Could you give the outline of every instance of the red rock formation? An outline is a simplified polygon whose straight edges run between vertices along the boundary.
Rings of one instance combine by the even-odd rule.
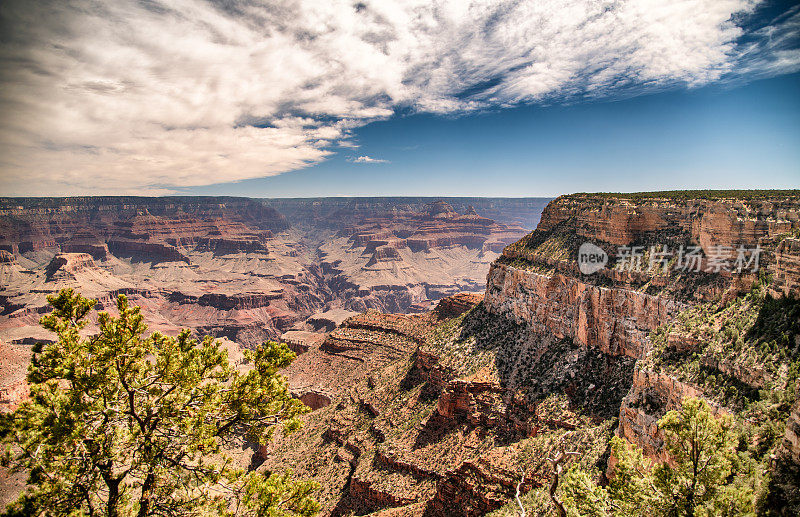
[[[443,516],[456,515],[467,517],[479,517],[499,508],[508,503],[509,495],[514,493],[518,480],[518,474],[512,471],[497,470],[486,457],[475,460],[464,462],[456,469],[448,473],[446,479],[438,485],[436,495],[430,506],[431,514]],[[459,508],[458,513],[453,512],[453,508]]]
[[[339,236],[348,236],[353,247],[365,247],[369,252],[378,247],[389,246],[402,249],[407,246],[413,251],[421,251],[458,246],[465,246],[469,248],[482,248],[488,242],[486,249],[495,249],[516,241],[525,233],[520,227],[502,225],[490,219],[477,215],[474,209],[463,215],[458,214],[449,204],[443,201],[438,201],[428,206],[424,212],[415,212],[409,211],[365,218],[355,225],[349,225],[339,232]]]
[[[658,428],[657,421],[669,411],[680,408],[681,402],[685,397],[703,397],[703,392],[698,388],[682,382],[667,374],[638,369],[634,373],[633,383],[629,394],[624,398],[620,411],[620,421],[616,434],[641,447],[646,456],[666,462],[667,457],[663,449],[663,434]],[[715,414],[730,414],[728,411],[712,402],[711,407]]]
[[[441,319],[445,319],[455,317],[462,314],[478,305],[483,299],[483,294],[463,293],[457,294],[440,300],[433,312]]]
[[[331,309],[331,310],[315,314],[309,317],[306,321],[315,331],[321,331],[330,332],[342,324],[347,319],[358,314],[357,312],[340,309]]]
[[[264,236],[254,236],[251,238],[216,238],[206,237],[198,238],[194,240],[196,251],[210,251],[220,255],[243,253],[257,253],[268,254],[267,248],[262,241],[267,238],[266,235],[271,235],[267,232]]]
[[[306,352],[310,349],[319,347],[325,339],[324,333],[294,330],[290,330],[281,335],[280,340],[288,345],[292,351],[297,354],[301,354]]]
[[[402,261],[402,258],[397,249],[393,246],[383,245],[376,248],[366,266],[372,266],[380,262],[387,262]]]
[[[584,283],[575,278],[557,274],[549,276],[496,263],[490,269],[484,301],[487,308],[491,313],[505,316],[517,322],[529,324],[535,332],[570,338],[583,345],[594,346],[609,354],[641,358],[648,348],[648,335],[650,331],[667,322],[681,309],[683,305],[671,299],[653,296],[622,288],[606,288]]]
[[[151,252],[158,255],[159,249],[143,247],[137,248],[129,241],[142,241],[170,246],[191,245],[199,238],[199,246],[222,252],[264,252],[263,239],[268,238],[273,230],[284,230],[289,224],[278,212],[258,201],[244,198],[187,197],[183,198],[85,197],[81,198],[15,199],[0,199],[0,248],[16,254],[64,245],[98,245],[110,240],[123,247],[123,252]],[[169,260],[183,260],[174,252],[162,251]]]
[[[313,410],[316,410],[330,405],[331,399],[329,395],[315,390],[310,390],[304,392],[297,397],[304,404]]]
[[[109,251],[106,244],[72,242],[68,242],[61,245],[61,250],[65,253],[83,253],[91,255],[96,260],[104,260],[108,257]]]
[[[63,253],[55,256],[51,261],[47,267],[47,275],[51,278],[57,274],[73,276],[76,273],[92,269],[96,269],[97,267],[92,258],[92,256],[86,253]]]
[[[559,198],[548,205],[542,215],[538,230],[549,231],[559,224],[571,219],[576,221],[576,233],[579,237],[607,242],[613,245],[628,245],[649,235],[670,234],[685,234],[701,246],[707,256],[713,246],[755,245],[761,238],[771,238],[800,227],[798,219],[800,201],[796,196],[768,196],[739,199],[735,197],[710,199],[653,195],[639,199],[588,194],[577,194]]]
[[[774,283],[771,287],[775,296],[789,296],[800,297],[800,239],[788,238],[780,242],[776,251],[776,263],[775,268]]]
[[[125,257],[135,257],[142,261],[163,262],[184,262],[189,264],[190,260],[175,247],[165,244],[138,241],[136,240],[120,240],[115,239],[107,241],[107,245],[110,252],[115,255]]]
[[[210,306],[222,310],[238,310],[251,309],[269,306],[271,301],[282,299],[283,295],[280,291],[270,293],[241,293],[233,295],[229,295],[220,293],[210,293],[200,296],[195,303],[204,306]]]

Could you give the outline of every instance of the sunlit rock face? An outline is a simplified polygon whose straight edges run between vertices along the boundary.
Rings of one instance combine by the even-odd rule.
[[[773,294],[777,296],[787,296],[800,297],[800,239],[792,238],[785,238],[778,246],[776,252],[776,262],[774,280]]]
[[[583,345],[597,347],[605,353],[640,358],[647,352],[649,332],[670,320],[680,309],[682,304],[671,299],[654,296],[622,288],[606,288],[584,283],[573,277],[557,274],[548,276],[502,264],[494,264],[489,271],[485,301],[488,310],[496,314],[505,315],[520,323],[529,324],[536,332],[551,333],[559,338],[570,338]]]

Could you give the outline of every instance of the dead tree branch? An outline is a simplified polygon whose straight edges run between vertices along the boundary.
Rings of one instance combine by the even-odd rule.
[[[516,487],[516,493],[515,498],[518,505],[520,509],[520,517],[527,517],[526,510],[525,510],[520,499],[520,491],[521,487],[524,483],[526,474],[524,469],[520,469],[521,473],[522,473],[522,477],[520,481]]]
[[[576,451],[565,451],[565,446],[564,441],[570,433],[568,431],[561,439],[558,448],[558,452],[553,458],[547,457],[553,467],[553,477],[549,492],[550,498],[556,508],[559,517],[567,517],[567,513],[563,504],[556,495],[558,485],[565,461],[571,456],[576,456],[580,453]]]

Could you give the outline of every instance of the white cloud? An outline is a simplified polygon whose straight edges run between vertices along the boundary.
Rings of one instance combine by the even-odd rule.
[[[353,147],[352,130],[371,121],[390,117],[397,108],[448,114],[525,103],[635,93],[678,85],[695,86],[714,81],[781,74],[800,68],[800,52],[786,41],[798,36],[797,10],[739,41],[744,31],[735,21],[747,19],[757,0],[453,0],[363,1],[273,0],[265,4],[254,0],[43,1],[12,0],[3,4],[0,25],[5,40],[0,51],[0,192],[10,194],[163,193],[180,188],[280,174],[322,161],[338,147]]]
[[[359,156],[356,158],[348,160],[354,163],[388,163],[388,161],[383,159],[377,159],[367,156]]]

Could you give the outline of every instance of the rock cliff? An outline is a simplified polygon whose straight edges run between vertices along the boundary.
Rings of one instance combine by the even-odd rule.
[[[777,296],[796,297],[800,297],[800,239],[792,238],[785,238],[778,246],[776,252],[776,259],[773,294]]]
[[[558,198],[545,209],[538,229],[506,248],[489,267],[483,301],[466,294],[442,299],[434,311],[416,316],[388,316],[372,312],[346,321],[314,351],[302,354],[289,378],[330,395],[331,404],[309,414],[303,447],[315,451],[316,459],[298,458],[281,440],[263,453],[267,466],[289,464],[314,478],[330,480],[322,495],[323,514],[383,512],[406,515],[483,515],[496,510],[502,515],[514,514],[512,498],[522,469],[527,473],[522,492],[530,513],[549,511],[545,488],[551,471],[544,460],[563,439],[582,454],[578,461],[602,478],[609,464],[608,442],[612,431],[642,448],[653,460],[666,461],[658,419],[688,396],[707,398],[716,414],[729,414],[748,427],[746,447],[774,479],[764,496],[782,507],[791,507],[797,469],[797,372],[800,365],[800,303],[793,296],[797,281],[795,233],[800,229],[798,192],[680,192],[626,195],[582,194]],[[354,245],[374,252],[387,246],[401,253],[414,237],[351,227],[341,232]],[[582,274],[577,251],[587,240],[607,255],[606,265]],[[687,268],[678,253],[656,261],[663,244],[671,251],[694,249],[701,258]],[[741,250],[758,250],[759,268],[735,268]],[[640,249],[639,267],[625,267],[618,246]],[[427,215],[450,224],[462,216],[438,204]],[[338,375],[313,376],[309,364],[318,372],[339,371]],[[328,456],[338,467],[322,466]],[[776,455],[785,463],[769,460]]]
[[[603,287],[585,283],[576,278],[556,273],[550,276],[500,263],[492,264],[488,276],[485,302],[488,312],[509,317],[519,323],[527,323],[537,333],[554,335],[559,338],[568,338],[585,346],[593,346],[608,354],[641,358],[647,350],[649,332],[671,320],[681,310],[682,304],[670,298],[650,295],[620,287]]]
[[[619,434],[643,447],[651,456],[660,457],[661,444],[656,422],[666,411],[676,408],[684,396],[705,396],[725,411],[733,412],[746,402],[718,396],[714,388],[702,385],[709,375],[715,383],[737,383],[740,391],[764,388],[786,389],[787,376],[764,367],[774,359],[766,351],[757,318],[778,317],[771,313],[794,309],[795,304],[788,299],[780,309],[748,295],[758,276],[751,268],[736,269],[738,250],[760,250],[760,269],[775,279],[767,289],[775,296],[791,298],[798,287],[797,240],[789,237],[800,229],[800,192],[782,192],[693,192],[622,195],[577,194],[556,199],[544,210],[538,230],[506,249],[500,259],[492,265],[487,282],[486,302],[488,311],[528,323],[538,332],[567,337],[582,345],[598,347],[604,353],[625,355],[641,360],[632,379],[631,390],[620,408]],[[585,242],[590,242],[608,254],[608,265],[591,274],[581,274],[577,263],[579,246]],[[697,246],[702,257],[692,268],[682,268],[677,250]],[[642,250],[639,269],[621,262],[620,247]],[[661,251],[664,245],[671,253],[664,262],[652,263],[654,249]],[[697,321],[698,310],[715,323],[713,328],[701,331],[704,325]],[[790,347],[798,331],[785,321],[786,340]],[[661,335],[654,350],[651,333],[666,327],[672,330]],[[688,372],[687,366],[697,354],[701,356],[695,372]],[[712,256],[717,254],[724,267],[712,267]],[[719,337],[721,324],[736,328]],[[742,352],[760,346],[759,351],[743,357]],[[791,350],[786,367],[794,359]]]
[[[536,230],[524,236],[517,228],[477,215],[481,210],[428,201],[427,208],[397,205],[381,213],[373,202],[333,201],[305,206],[333,226],[316,235],[324,243],[314,248],[306,236],[290,246],[262,232],[266,253],[256,247],[239,249],[239,237],[206,235],[190,241],[136,238],[137,227],[126,227],[124,239],[174,246],[189,262],[163,262],[157,267],[180,272],[162,292],[129,281],[122,289],[165,319],[154,326],[177,321],[241,340],[281,335],[299,355],[286,372],[293,394],[315,409],[304,417],[305,430],[260,447],[252,463],[267,471],[291,467],[298,476],[320,480],[322,515],[393,515],[466,516],[515,514],[513,496],[524,471],[522,498],[532,514],[547,514],[548,457],[562,444],[581,453],[575,462],[603,479],[609,472],[609,438],[616,432],[658,461],[666,460],[658,420],[688,395],[706,398],[718,414],[731,414],[744,428],[740,448],[751,453],[770,480],[762,486],[764,499],[778,508],[796,508],[798,457],[797,383],[800,370],[800,302],[797,298],[800,192],[682,192],[639,194],[575,194],[549,203]],[[64,282],[98,277],[98,270],[136,271],[142,263],[117,258],[112,247],[101,247],[46,257],[52,277]],[[49,285],[31,257],[45,256],[32,237],[24,253],[13,247],[0,257],[0,272],[32,291]],[[40,314],[23,303],[26,297],[3,294],[4,313],[30,325]],[[599,262],[587,270],[578,252],[588,240]],[[475,270],[486,277],[484,294],[454,292],[481,289]],[[207,275],[211,265],[227,272],[198,280],[199,268]],[[55,234],[42,232],[38,242],[46,247]],[[188,280],[198,283],[190,290],[173,287]],[[381,314],[405,311],[416,306],[420,314]],[[321,312],[308,320],[297,316]]]

